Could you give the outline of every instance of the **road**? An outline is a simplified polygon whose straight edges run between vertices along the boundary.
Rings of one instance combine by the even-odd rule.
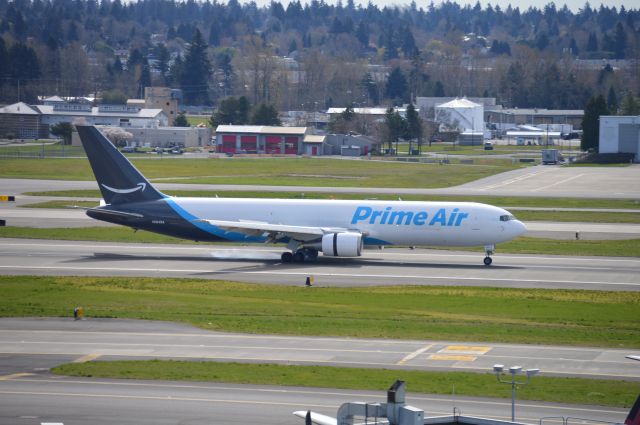
[[[137,244],[36,240],[0,238],[0,274],[16,275],[122,276],[171,277],[206,279],[219,279],[270,284],[303,285],[307,276],[314,276],[316,286],[347,287],[381,285],[453,285],[525,288],[584,289],[640,291],[640,258],[579,257],[496,254],[491,268],[482,264],[483,253],[409,249],[366,250],[362,258],[354,259],[319,257],[318,261],[299,264],[282,264],[279,259],[282,249],[257,246],[241,247]]]

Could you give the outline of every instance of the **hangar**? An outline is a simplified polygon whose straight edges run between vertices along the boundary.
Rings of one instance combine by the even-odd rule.
[[[233,154],[237,153],[258,154],[291,154],[295,155],[306,154],[315,156],[323,154],[324,142],[324,136],[319,136],[307,134],[307,127],[289,127],[246,125],[219,125],[216,129],[216,143],[218,152]]]
[[[640,162],[640,116],[600,116],[599,143],[599,153],[604,154],[619,153],[634,154],[634,162]]]

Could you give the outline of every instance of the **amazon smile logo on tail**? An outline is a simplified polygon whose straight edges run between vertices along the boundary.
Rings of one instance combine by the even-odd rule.
[[[101,184],[104,188],[114,193],[123,194],[127,194],[135,192],[139,190],[144,191],[146,187],[146,183],[138,183],[135,188],[123,189],[119,189],[113,188],[104,184]]]

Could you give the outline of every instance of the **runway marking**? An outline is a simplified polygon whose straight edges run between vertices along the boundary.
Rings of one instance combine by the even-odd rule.
[[[478,358],[476,356],[468,355],[441,354],[434,354],[428,357],[429,360],[448,361],[474,361]]]
[[[102,354],[96,353],[89,353],[91,354],[84,355],[72,361],[72,363],[83,363],[91,361],[102,356]],[[66,344],[64,345],[68,344],[70,343],[64,343]],[[85,345],[87,344],[82,344]]]
[[[177,250],[200,251],[226,251],[240,247],[231,245],[226,249],[211,247],[191,247],[175,246],[171,245],[163,246],[154,245],[150,246],[139,246],[132,244],[126,243],[122,245],[78,244],[46,244],[45,247],[64,248],[62,247],[83,248],[90,247],[94,249],[98,248],[105,249],[115,249],[122,250],[124,245],[125,249],[149,251],[152,248],[175,251]],[[392,247],[383,253],[379,253],[374,250],[370,250],[367,254],[373,257],[377,257],[389,255],[394,256],[400,256],[404,258],[411,256],[420,257],[446,257],[469,258],[476,258],[478,256],[461,252],[449,253],[419,253],[406,251],[400,252],[392,252]],[[500,257],[508,259],[535,259],[547,261],[557,261],[565,263],[569,260],[573,262],[593,262],[594,258],[586,258],[563,256],[546,256],[534,255],[528,256],[504,254]],[[640,263],[640,260],[632,257],[626,258],[619,258],[604,257],[596,259],[600,262],[621,262]],[[32,246],[41,248],[43,244],[24,243],[14,242],[12,243],[0,243],[0,246]],[[281,253],[282,250],[261,249],[261,247],[258,246],[251,248],[262,253]]]
[[[313,272],[314,276],[335,277],[341,277],[382,278],[432,280],[463,281],[479,281],[484,282],[489,280],[495,282],[513,282],[559,284],[580,284],[597,285],[620,286],[640,286],[640,283],[634,282],[617,282],[570,280],[527,279],[515,278],[504,278],[488,277],[484,278],[474,277],[467,277],[412,275],[368,274],[331,273]],[[129,268],[99,267],[74,267],[48,266],[0,266],[0,269],[39,270],[58,270],[81,271],[110,271],[160,273],[186,273],[191,274],[204,272],[214,275],[253,274],[258,275],[309,276],[309,271],[298,272],[268,271],[237,271],[233,272],[219,271],[211,271],[188,269]]]
[[[402,365],[428,350],[429,349],[434,345],[430,344],[417,350],[409,354],[402,359],[395,364],[397,365]]]
[[[17,373],[13,374],[1,376],[0,377],[0,381],[5,381],[28,376],[32,376],[35,374],[31,373]]]
[[[539,187],[529,191],[535,192],[555,186],[556,186],[581,177],[585,175],[583,172],[583,174],[579,174],[565,179],[548,185]]]
[[[292,392],[297,394],[326,395],[357,398],[364,398],[363,393],[358,393],[354,391],[331,391],[309,388],[297,388],[293,390],[285,388],[250,388],[246,385],[240,386],[203,385],[187,384],[168,384],[136,382],[114,382],[90,380],[75,380],[65,378],[53,380],[45,379],[26,379],[22,382],[31,382],[40,385],[42,382],[71,385],[75,387],[82,385],[88,386],[92,385],[110,387],[108,386],[139,387],[170,389],[208,389],[230,393],[231,391],[240,392],[274,393],[278,394]],[[626,414],[627,410],[607,410],[600,408],[591,408],[576,406],[570,406],[571,411],[578,411],[611,414]],[[456,398],[438,398],[425,396],[418,394],[410,398],[421,401],[447,403],[461,401]],[[537,404],[519,401],[518,405],[524,407],[542,407],[552,410],[567,410],[565,406]],[[496,406],[508,405],[509,401],[494,401],[466,400],[466,402],[473,404]],[[14,392],[0,390],[0,394],[13,394]],[[328,407],[335,408],[335,405],[326,406],[322,405],[309,406],[312,407]],[[52,395],[58,395],[66,393],[52,393]],[[374,395],[375,399],[382,397]],[[166,396],[160,399],[167,399]]]
[[[450,345],[438,351],[438,353],[442,353],[453,352],[458,353],[473,354],[480,355],[485,354],[491,350],[491,347],[483,346],[476,346],[454,345]]]
[[[208,349],[230,349],[253,350],[291,351],[312,352],[328,352],[333,353],[337,352],[342,353],[362,353],[403,354],[405,351],[372,350],[362,349],[346,349],[324,348],[277,347],[237,345],[215,345],[193,344],[164,344],[142,343],[110,343],[96,342],[92,343],[86,342],[64,342],[64,346],[89,346],[89,345],[101,347],[106,350],[110,347],[129,347],[134,348],[147,347],[155,350],[165,348],[185,348]],[[6,344],[19,344],[28,345],[51,344],[51,341],[21,341],[1,340]],[[90,353],[82,356],[73,362],[78,363],[86,362],[108,354],[102,353]],[[142,357],[148,354],[141,353]]]

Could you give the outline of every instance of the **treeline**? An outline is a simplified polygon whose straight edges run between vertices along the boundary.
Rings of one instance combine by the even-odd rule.
[[[0,0],[0,101],[35,100],[35,95],[77,96],[106,91],[113,97],[141,97],[143,87],[154,84],[183,88],[186,104],[215,104],[229,96],[245,96],[253,105],[274,104],[280,109],[315,110],[331,106],[404,104],[418,96],[491,96],[509,107],[583,108],[590,96],[597,94],[616,99],[639,92],[640,10],[585,6],[577,12],[550,4],[541,9],[464,6],[449,2],[419,8],[415,2],[406,7],[379,7],[370,2],[365,7],[350,1],[333,5],[320,1],[280,3],[274,0],[267,8],[231,0],[227,3],[159,0],[145,0],[123,3],[119,0]],[[588,60],[630,60],[622,66],[606,67]]]

